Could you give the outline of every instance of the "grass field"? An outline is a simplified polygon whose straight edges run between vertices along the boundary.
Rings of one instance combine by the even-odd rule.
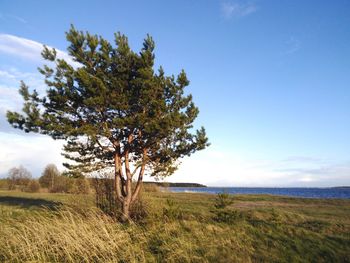
[[[214,207],[216,196],[203,194],[156,192],[142,194],[142,203],[135,211],[146,215],[145,219],[129,225],[123,225],[104,215],[94,207],[93,195],[78,195],[38,193],[34,194],[5,191],[0,191],[0,262],[136,262],[350,262],[350,200],[328,200],[293,198],[263,195],[251,195],[233,196],[234,201],[220,218],[225,220],[218,220],[218,211]]]

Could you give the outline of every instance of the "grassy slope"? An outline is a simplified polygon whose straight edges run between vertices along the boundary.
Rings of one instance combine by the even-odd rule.
[[[69,262],[80,261],[165,262],[350,262],[350,200],[329,200],[290,198],[264,195],[254,196],[234,196],[235,203],[229,208],[238,212],[232,223],[219,223],[213,220],[213,206],[215,199],[214,195],[179,193],[143,193],[143,199],[149,213],[148,219],[141,224],[126,226],[113,222],[93,209],[93,196],[76,196],[61,194],[31,194],[0,191],[0,261],[64,261]],[[52,210],[42,209],[41,205],[48,207]],[[171,211],[164,216],[163,210]],[[172,200],[170,206],[168,200]]]

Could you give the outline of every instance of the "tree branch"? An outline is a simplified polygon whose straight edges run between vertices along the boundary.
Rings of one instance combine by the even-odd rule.
[[[144,174],[147,161],[147,149],[145,148],[143,152],[143,158],[140,171],[139,174],[137,183],[133,195],[132,193],[132,197],[131,202],[134,202],[137,198],[141,188],[143,177]]]
[[[120,170],[119,163],[120,165],[119,158],[120,158],[117,152],[115,155],[115,188],[117,197],[120,202],[123,202],[124,198],[121,191],[121,185]]]

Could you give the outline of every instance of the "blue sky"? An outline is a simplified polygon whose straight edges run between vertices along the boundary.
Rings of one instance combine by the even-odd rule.
[[[184,68],[191,82],[188,90],[201,110],[196,124],[205,126],[212,144],[207,150],[200,152],[185,160],[180,168],[168,181],[193,181],[213,185],[248,186],[329,186],[350,184],[350,30],[350,1],[344,1],[128,1],[48,1],[31,1],[1,0],[0,8],[0,176],[6,176],[8,169],[15,165],[24,164],[37,177],[48,162],[59,164],[62,160],[60,153],[61,143],[42,136],[26,135],[9,127],[3,117],[6,110],[20,109],[21,101],[17,93],[19,80],[23,79],[31,86],[44,92],[45,88],[36,68],[42,64],[39,53],[42,43],[62,50],[61,56],[69,59],[65,52],[67,45],[64,34],[72,23],[77,28],[101,35],[112,41],[114,32],[120,31],[128,36],[131,46],[136,50],[140,49],[144,37],[148,32],[156,40],[156,65],[162,65],[167,74],[176,74]]]

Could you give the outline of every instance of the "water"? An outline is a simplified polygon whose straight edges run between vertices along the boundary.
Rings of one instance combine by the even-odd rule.
[[[316,198],[329,198],[350,199],[350,188],[287,188],[264,188],[232,187],[169,187],[170,191],[175,192],[205,193],[214,194],[225,192],[231,194],[265,194],[287,196],[295,197]]]

